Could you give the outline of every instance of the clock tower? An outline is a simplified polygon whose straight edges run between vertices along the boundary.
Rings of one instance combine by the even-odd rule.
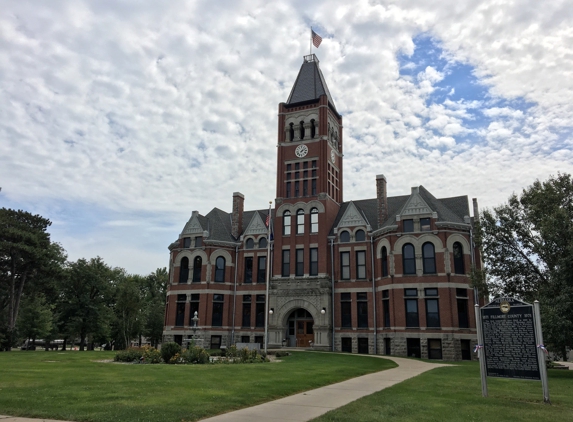
[[[343,174],[343,159],[342,117],[337,111],[321,70],[316,56],[312,54],[305,57],[297,78],[287,101],[279,105],[277,171],[277,204],[286,202],[291,203],[313,200],[327,201],[339,206],[343,200],[342,178]]]

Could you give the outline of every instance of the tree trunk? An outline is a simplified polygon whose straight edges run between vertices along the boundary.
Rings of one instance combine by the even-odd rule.
[[[67,338],[64,338],[62,347],[62,351],[65,351],[67,346]]]

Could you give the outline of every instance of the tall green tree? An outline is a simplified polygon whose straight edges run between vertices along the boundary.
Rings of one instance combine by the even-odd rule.
[[[158,346],[162,339],[164,319],[165,310],[166,294],[168,283],[168,272],[166,267],[157,269],[146,277],[146,298],[145,321],[143,329],[143,333],[149,340],[154,347]]]
[[[489,290],[495,294],[516,295],[528,301],[540,300],[544,335],[549,349],[564,356],[567,347],[573,347],[573,180],[570,174],[559,174],[543,182],[538,180],[519,195],[512,194],[507,203],[493,209],[484,211],[481,217],[479,242],[487,269]]]
[[[113,300],[113,287],[121,276],[122,270],[111,267],[105,264],[101,258],[97,257],[89,260],[83,259],[68,263],[66,277],[62,278],[60,286],[61,301],[59,305],[60,318],[65,321],[65,325],[62,329],[71,337],[80,337],[80,350],[85,350],[86,342],[88,336],[92,338],[104,338],[109,336],[109,328],[113,314],[110,306]]]
[[[115,287],[115,298],[114,308],[117,330],[119,337],[117,345],[122,348],[130,346],[131,340],[139,336],[141,333],[144,320],[145,296],[145,277],[138,275],[123,275],[120,279]]]
[[[2,342],[0,349],[10,350],[14,342],[16,325],[22,296],[28,285],[37,283],[59,271],[65,260],[65,254],[60,245],[53,243],[47,230],[51,223],[48,219],[20,210],[0,208],[0,322],[3,326],[0,327]]]
[[[39,294],[31,296],[27,296],[23,298],[17,324],[19,334],[28,340],[32,340],[33,346],[36,339],[41,338],[45,340],[50,340],[51,334],[54,328],[52,311],[53,305],[48,303],[43,294]]]

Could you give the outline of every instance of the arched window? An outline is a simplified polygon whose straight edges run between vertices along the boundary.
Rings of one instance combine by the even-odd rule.
[[[350,235],[348,231],[344,231],[340,233],[340,241],[341,243],[345,243],[350,242]]]
[[[199,255],[194,258],[193,265],[193,271],[192,282],[200,282],[201,280],[202,263],[202,259]]]
[[[424,274],[435,274],[436,272],[435,254],[434,245],[429,242],[423,244],[422,248],[423,262],[423,270]]]
[[[384,277],[388,276],[388,262],[387,249],[384,245],[384,247],[382,247],[381,256],[382,254],[381,260],[382,258],[382,276]]]
[[[254,247],[254,240],[251,238],[250,238],[246,240],[245,244],[245,248],[248,249],[253,249]]]
[[[355,241],[365,241],[366,239],[365,233],[364,230],[358,230],[355,235]]]
[[[262,249],[266,248],[267,246],[267,239],[264,237],[263,237],[259,239],[259,248]]]
[[[224,282],[225,278],[225,268],[226,262],[224,257],[220,256],[216,258],[215,278],[215,282]]]
[[[465,274],[464,258],[463,253],[463,248],[460,242],[455,242],[453,246],[454,269],[455,274]]]
[[[416,274],[415,251],[413,245],[408,243],[404,245],[402,249],[403,263],[403,274]]]
[[[311,223],[310,232],[313,233],[318,233],[319,226],[318,219],[319,215],[318,214],[318,209],[316,208],[312,208],[310,212],[310,225]]]
[[[188,278],[189,274],[189,259],[186,257],[181,258],[180,267],[179,283],[187,283]]]
[[[304,234],[304,210],[300,209],[298,210],[297,211],[297,234]]]
[[[290,235],[291,233],[291,215],[290,211],[285,211],[283,215],[283,235]]]
[[[300,121],[299,128],[300,139],[303,140],[305,136],[305,134],[304,121]]]
[[[293,123],[290,123],[289,126],[289,140],[292,142],[294,139],[294,127]]]
[[[312,139],[315,138],[316,134],[315,119],[311,119],[311,132],[310,136]]]

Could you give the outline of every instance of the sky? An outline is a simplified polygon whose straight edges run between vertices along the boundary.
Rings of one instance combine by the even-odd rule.
[[[233,191],[245,194],[245,209],[264,209],[275,197],[278,103],[286,101],[309,46],[311,26],[324,40],[318,49],[313,48],[339,113],[344,118],[344,200],[374,198],[376,174],[386,175],[389,196],[409,194],[411,186],[423,185],[437,197],[465,196],[478,199],[480,209],[495,207],[537,180],[573,170],[573,9],[567,1],[505,0],[464,2],[444,0],[358,1],[238,1],[74,0],[26,1],[0,0],[0,207],[26,210],[50,219],[52,239],[62,244],[70,260],[100,256],[110,265],[125,268],[129,273],[146,274],[169,264],[168,244],[176,240],[194,209],[205,215],[214,207],[230,212]]]

